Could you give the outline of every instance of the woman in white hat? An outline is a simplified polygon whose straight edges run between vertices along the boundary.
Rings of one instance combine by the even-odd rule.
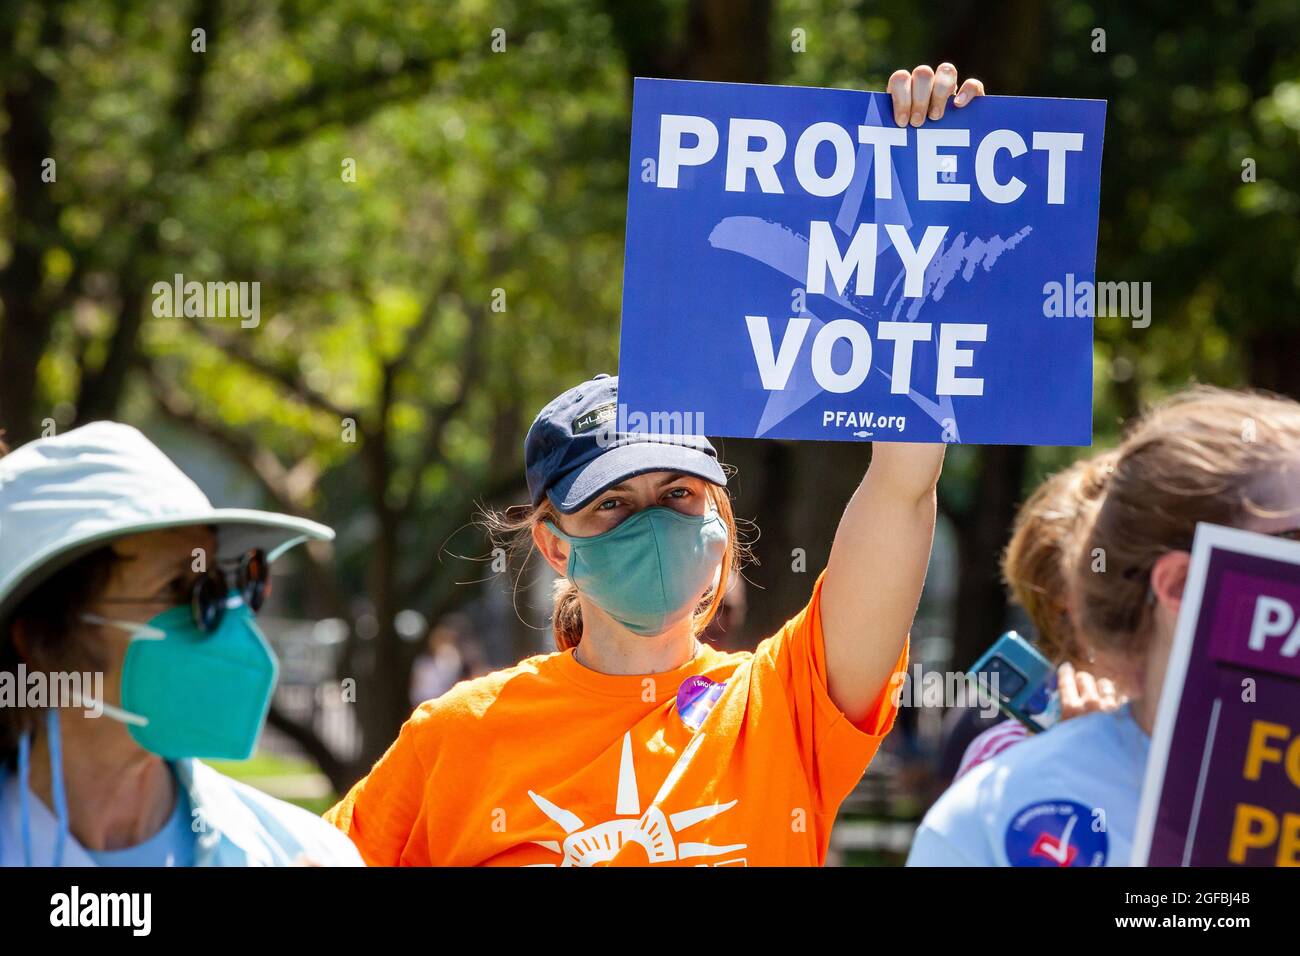
[[[30,443],[0,459],[0,866],[97,866],[361,864],[350,842],[315,815],[220,775],[196,758],[244,759],[252,754],[277,677],[276,659],[254,620],[269,585],[269,564],[285,550],[310,538],[330,539],[332,530],[304,519],[258,511],[214,508],[198,487],[136,429],[104,421]]]

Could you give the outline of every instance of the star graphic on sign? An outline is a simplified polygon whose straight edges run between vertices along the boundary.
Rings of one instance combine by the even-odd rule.
[[[959,275],[968,282],[979,267],[987,273],[1002,254],[1017,246],[1033,229],[1028,225],[1008,237],[970,238],[961,232],[941,246],[926,272],[926,290],[923,298],[906,300],[898,295],[903,274],[899,273],[881,301],[888,312],[893,298],[891,321],[914,321],[925,302],[940,300],[947,285]],[[803,284],[808,255],[808,240],[785,225],[750,216],[730,216],[716,224],[708,239],[713,248],[736,252],[771,268]],[[806,364],[794,366],[788,386],[769,395],[753,437],[761,437],[823,392]],[[860,144],[854,176],[846,190],[834,225],[842,234],[851,236],[858,223],[874,159],[874,149],[868,144]],[[961,440],[951,396],[943,395],[933,399],[913,388],[908,391],[908,398],[957,441]],[[908,228],[914,225],[895,170],[891,167],[892,187],[889,199],[874,198],[873,221],[877,223],[896,223]],[[823,296],[835,306],[864,319],[871,310],[865,302],[855,303],[828,286]],[[800,317],[810,320],[806,341],[811,342],[824,323],[805,303]],[[871,126],[884,125],[874,97],[864,123]],[[893,245],[886,234],[877,245],[876,255],[879,260]],[[890,381],[890,370],[876,366],[874,371]],[[869,438],[872,433],[854,433],[854,437]]]

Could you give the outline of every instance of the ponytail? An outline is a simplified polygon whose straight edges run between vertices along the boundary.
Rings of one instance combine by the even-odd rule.
[[[1079,660],[1082,656],[1068,609],[1069,571],[1079,528],[1090,508],[1103,494],[1116,458],[1114,452],[1106,452],[1076,463],[1046,479],[1022,505],[1015,519],[1012,536],[1002,556],[1001,567],[1003,579],[1015,600],[1028,615],[1046,652],[1057,661]]]

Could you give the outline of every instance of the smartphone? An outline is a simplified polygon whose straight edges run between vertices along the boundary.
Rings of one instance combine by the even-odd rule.
[[[1056,683],[1056,668],[1034,646],[1015,631],[1009,631],[1001,636],[974,665],[973,674],[996,698],[1000,711],[1019,721],[1034,734],[1047,729],[1060,719],[1060,707]]]

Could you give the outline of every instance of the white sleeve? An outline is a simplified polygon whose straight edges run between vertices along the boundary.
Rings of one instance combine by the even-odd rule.
[[[988,863],[978,863],[970,859],[956,847],[934,829],[923,823],[917,830],[911,850],[905,864],[909,867],[970,867],[982,865],[993,865]]]
[[[906,866],[960,866],[985,867],[1005,865],[992,848],[985,805],[990,796],[984,782],[992,768],[989,762],[975,768],[951,785],[928,811],[918,829]]]

